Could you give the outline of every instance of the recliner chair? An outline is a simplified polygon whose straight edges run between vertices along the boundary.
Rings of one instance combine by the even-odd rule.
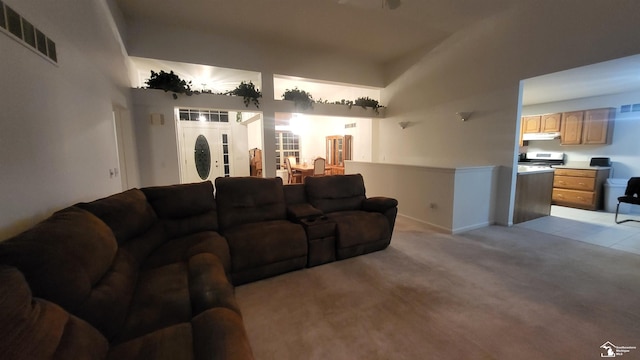
[[[624,196],[618,197],[618,203],[616,209],[615,218],[615,222],[618,224],[630,221],[640,222],[640,220],[630,219],[618,220],[619,208],[621,203],[626,203],[634,205],[640,205],[640,177],[632,177],[628,181]]]

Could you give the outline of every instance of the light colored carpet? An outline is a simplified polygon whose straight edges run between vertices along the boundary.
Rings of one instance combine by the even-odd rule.
[[[608,341],[618,346],[636,346],[623,359],[640,359],[640,256],[521,228],[493,226],[458,235],[443,234],[430,230],[418,223],[399,217],[390,247],[382,251],[291,273],[237,287],[236,292],[255,356],[259,360],[344,359],[597,359],[605,351],[599,347]]]

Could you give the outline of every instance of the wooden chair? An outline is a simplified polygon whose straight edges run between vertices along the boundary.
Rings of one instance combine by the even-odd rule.
[[[285,165],[287,169],[288,173],[288,184],[297,183],[302,183],[302,174],[298,172],[294,172],[292,169],[291,164],[291,160],[289,157],[285,158]]]
[[[325,168],[326,162],[324,158],[319,157],[314,160],[314,169],[313,176],[324,176],[325,174]]]

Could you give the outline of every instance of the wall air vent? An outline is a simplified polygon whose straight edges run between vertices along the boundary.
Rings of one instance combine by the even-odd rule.
[[[347,123],[349,124],[345,124],[345,129],[351,128],[355,128],[356,127],[356,123]]]
[[[24,18],[17,12],[7,5],[2,1],[0,1],[0,32],[4,33],[22,44],[28,48],[42,55],[53,62],[57,63],[56,45],[54,41],[47,37],[45,34]]]

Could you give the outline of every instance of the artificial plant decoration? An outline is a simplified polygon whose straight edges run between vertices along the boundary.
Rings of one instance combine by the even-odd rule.
[[[294,89],[287,89],[282,96],[284,100],[289,100],[294,101],[295,107],[304,110],[311,108],[313,108],[313,99],[311,94],[303,90],[299,90],[296,86]]]
[[[250,81],[247,83],[242,81],[235,89],[225,93],[226,95],[242,96],[244,99],[244,103],[247,108],[251,102],[259,109],[259,98],[262,97],[262,93],[256,88],[254,84]]]
[[[379,112],[378,108],[382,107],[377,100],[367,97],[358,97],[353,103],[353,105],[360,106],[364,109],[368,108],[366,107],[372,107],[376,114],[380,113]]]
[[[163,90],[167,92],[171,91],[174,99],[177,99],[177,94],[182,93],[191,96],[194,92],[191,88],[191,81],[187,82],[183,80],[171,70],[169,73],[167,73],[161,70],[158,74],[151,69],[151,76],[146,82],[147,88],[152,89],[159,89]]]

